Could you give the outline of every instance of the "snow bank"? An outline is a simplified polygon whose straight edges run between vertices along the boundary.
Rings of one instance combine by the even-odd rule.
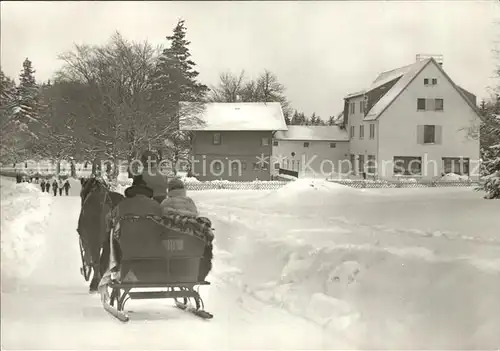
[[[1,211],[2,215],[1,226],[1,247],[2,259],[1,264],[2,288],[10,282],[27,277],[33,270],[42,254],[47,223],[53,198],[46,193],[42,193],[38,185],[26,183],[17,184],[9,179],[2,178],[1,186]]]
[[[465,181],[469,180],[469,177],[464,175],[460,175],[453,173],[450,173],[446,174],[439,179],[442,181]]]
[[[227,269],[216,268],[208,280],[223,280],[231,283],[264,302],[284,308],[290,312],[318,323],[331,333],[347,338],[353,349],[492,349],[500,346],[500,299],[500,248],[497,243],[476,243],[458,238],[452,239],[445,235],[422,235],[409,229],[402,231],[398,227],[384,228],[374,225],[363,225],[331,216],[332,207],[324,206],[326,197],[341,198],[346,193],[354,206],[344,210],[371,211],[381,217],[390,217],[386,212],[384,203],[366,203],[363,192],[333,183],[299,180],[267,195],[249,198],[242,194],[243,202],[239,204],[238,193],[220,200],[193,194],[202,213],[211,218],[216,234],[216,265]],[[446,219],[441,218],[441,224],[458,220],[454,209]],[[471,226],[464,215],[461,226]],[[265,208],[271,200],[275,201],[272,208]],[[440,206],[446,206],[442,199],[436,198]],[[419,219],[423,229],[426,217]],[[457,204],[457,200],[450,196],[450,203]],[[462,204],[466,208],[475,203]]]
[[[306,179],[298,179],[289,183],[277,190],[272,192],[265,196],[265,206],[279,207],[283,208],[292,206],[296,208],[298,203],[300,208],[308,207],[327,206],[329,203],[341,201],[342,198],[347,198],[364,194],[369,194],[369,190],[363,189],[357,189],[344,185],[324,180]]]
[[[454,349],[463,348],[472,349],[497,347],[499,341],[500,314],[492,311],[500,311],[500,278],[498,264],[481,270],[463,261],[436,257],[436,253],[426,248],[412,247],[407,248],[381,247],[374,242],[363,245],[308,243],[311,233],[304,232],[301,236],[290,235],[287,231],[262,234],[267,229],[253,230],[233,223],[232,230],[244,234],[223,245],[231,254],[222,255],[225,260],[224,266],[233,267],[233,274],[225,274],[225,279],[262,301],[285,308],[291,313],[305,317],[319,324],[331,332],[340,334],[358,349],[396,349],[411,348]]]

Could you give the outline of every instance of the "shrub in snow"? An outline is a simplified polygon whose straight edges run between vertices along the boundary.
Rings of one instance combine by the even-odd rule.
[[[488,152],[488,156],[484,164],[485,170],[487,174],[484,178],[485,182],[481,189],[486,192],[485,199],[500,199],[500,143],[490,148],[491,151]]]

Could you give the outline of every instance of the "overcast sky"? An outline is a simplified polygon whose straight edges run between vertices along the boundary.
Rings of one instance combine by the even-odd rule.
[[[73,43],[99,44],[105,42],[116,29],[130,40],[148,40],[156,44],[167,44],[165,36],[170,35],[179,17],[185,18],[191,52],[200,72],[199,79],[208,85],[217,83],[220,72],[229,70],[236,73],[243,69],[253,76],[265,68],[275,73],[287,89],[287,95],[295,108],[309,114],[315,112],[323,118],[336,114],[343,108],[343,98],[347,93],[364,89],[374,80],[379,72],[392,69],[412,63],[417,53],[444,54],[444,68],[454,81],[480,98],[487,96],[487,87],[493,84],[494,59],[491,51],[495,37],[499,38],[500,26],[493,23],[500,20],[500,5],[497,0],[487,1],[352,1],[238,2],[37,2],[21,1],[1,3],[1,68],[8,75],[16,79],[27,56],[33,63],[38,81],[47,81],[61,65],[56,55],[72,48]]]

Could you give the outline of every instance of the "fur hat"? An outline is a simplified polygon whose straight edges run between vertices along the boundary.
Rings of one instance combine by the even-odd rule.
[[[125,196],[128,198],[133,197],[139,194],[144,195],[151,198],[153,197],[153,190],[149,187],[147,185],[142,176],[143,175],[136,175],[138,176],[134,176],[132,186],[128,187],[124,192]]]
[[[185,189],[184,183],[183,183],[181,179],[177,178],[174,178],[169,181],[167,186],[167,190],[170,191],[178,189]]]
[[[158,156],[153,152],[149,150],[146,150],[141,156],[141,160],[143,167],[147,168],[152,165],[154,165],[156,164],[158,160]]]

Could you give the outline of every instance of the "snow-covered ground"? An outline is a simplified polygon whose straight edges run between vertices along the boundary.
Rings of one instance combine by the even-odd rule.
[[[204,322],[172,308],[170,300],[129,302],[126,307],[132,311],[130,324],[122,325],[103,312],[98,297],[86,294],[87,286],[79,272],[80,259],[75,229],[80,205],[77,185],[72,190],[74,197],[53,197],[46,228],[27,228],[34,238],[43,232],[44,241],[36,241],[42,254],[18,259],[36,268],[31,273],[2,284],[2,346],[7,349],[156,349],[160,348],[259,349],[500,349],[500,256],[500,201],[484,199],[470,188],[355,189],[324,181],[298,180],[276,191],[197,191],[190,194],[197,203],[202,214],[211,218],[216,231],[216,247],[214,269],[208,278],[214,285],[199,290],[205,298],[207,310],[214,313],[214,320]],[[4,204],[2,200],[2,237],[16,238],[17,230],[4,228]],[[14,264],[4,266],[4,250],[2,244],[2,271],[17,272]],[[11,190],[5,191],[2,183],[2,199],[14,197]],[[12,205],[11,213],[22,215],[23,211]],[[33,199],[40,198],[33,190]]]

